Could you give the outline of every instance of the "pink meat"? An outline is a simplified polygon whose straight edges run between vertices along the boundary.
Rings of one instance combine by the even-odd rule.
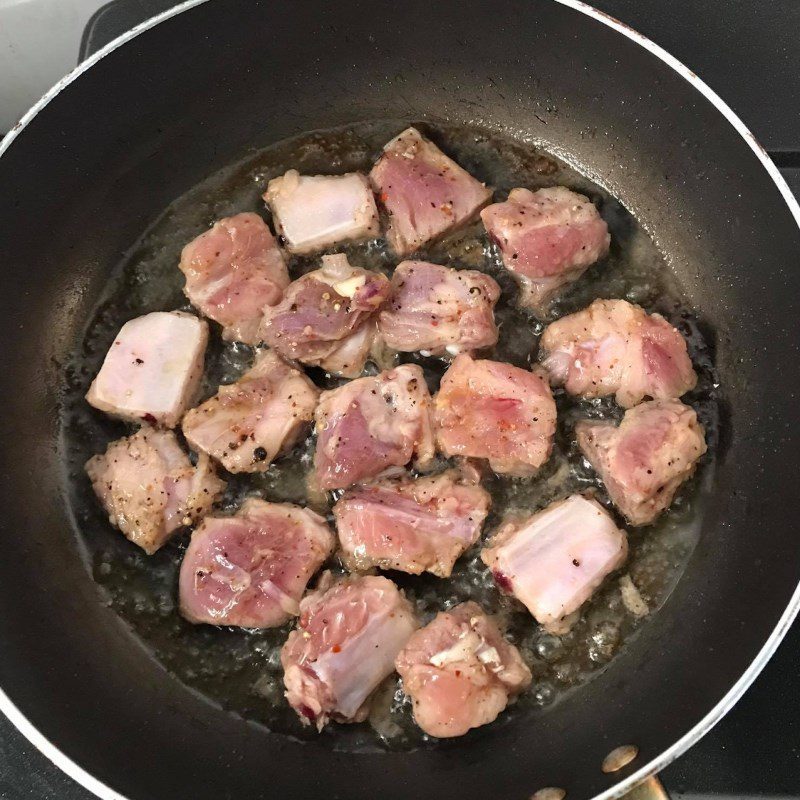
[[[351,571],[368,569],[374,566],[417,574],[428,571],[440,577],[449,577],[456,559],[478,539],[490,505],[490,496],[482,487],[464,481],[458,470],[450,470],[439,475],[412,479],[408,476],[355,487],[345,492],[333,509],[345,563]]]
[[[581,421],[576,426],[577,441],[582,451],[602,479],[613,502],[632,525],[647,525],[654,521],[671,503],[679,486],[693,475],[698,460],[706,451],[704,432],[697,420],[694,410],[678,401],[655,400],[643,403],[627,411],[619,427],[610,422]]]
[[[438,614],[431,623],[414,633],[396,659],[396,667],[403,680],[403,690],[412,699],[414,720],[429,735],[443,738],[463,735],[469,730],[492,722],[506,707],[510,698],[520,694],[531,682],[531,673],[517,649],[503,637],[494,621],[484,613],[476,603],[470,601]]]
[[[143,426],[137,433],[110,443],[104,454],[98,454],[89,459],[85,467],[96,493],[114,526],[149,555],[154,553],[181,527],[194,524],[208,512],[224,490],[226,484],[217,478],[207,457],[201,454],[196,467],[192,465],[186,453],[180,448],[174,433]]]
[[[259,335],[283,356],[310,365],[319,366],[329,372],[354,377],[361,373],[372,342],[375,314],[389,295],[389,283],[386,277],[378,273],[350,266],[344,254],[322,256],[322,268],[306,274],[289,285],[280,304],[266,310]]]
[[[310,510],[289,504],[271,503],[250,497],[233,517],[207,517],[194,533],[181,565],[179,587],[181,613],[189,622],[256,628],[278,627],[300,612],[300,602],[308,582],[333,551],[334,535],[323,519]]]
[[[368,713],[370,696],[380,683],[393,672],[395,659],[418,625],[412,607],[395,585],[384,577],[352,577],[308,596],[300,603],[301,614],[297,629],[290,634],[281,652],[287,699],[305,724],[314,723],[320,730],[331,719],[343,722],[363,721]]]
[[[504,363],[486,360],[475,360],[463,353],[457,357],[442,378],[439,391],[434,400],[436,437],[439,448],[446,456],[461,456],[487,459],[494,472],[523,476],[532,474],[547,461],[551,453],[556,426],[556,407],[548,384],[539,374]]]
[[[499,247],[504,266],[515,276],[521,288],[520,303],[541,315],[545,313],[553,295],[564,286],[579,279],[588,267],[607,254],[611,242],[607,225],[589,199],[564,187],[552,187],[534,192],[520,188],[511,191],[507,201],[490,205],[480,213],[489,236]]]
[[[129,321],[120,329],[105,358],[102,366],[86,396],[87,403],[106,413],[133,422],[146,422],[172,427],[177,424],[186,408],[195,400],[202,376],[208,335],[207,323],[190,314],[174,312],[153,312]]]
[[[258,343],[257,333],[264,309],[278,302],[289,281],[287,269],[280,249],[265,222],[257,214],[248,212],[219,220],[212,228],[199,236],[184,247],[181,255],[180,268],[186,277],[185,293],[194,306],[203,314],[223,326],[223,339],[231,341],[241,341],[251,345]]]
[[[678,331],[658,314],[648,314],[642,309],[623,300],[596,300],[588,308],[560,319],[546,328],[540,342],[540,357],[553,385],[563,385],[569,394],[590,398],[615,395],[618,403],[627,409],[647,397],[655,399],[676,399],[695,387],[697,378],[688,355],[686,343]]]
[[[408,254],[470,221],[491,198],[492,191],[470,175],[412,127],[404,131],[385,145],[383,154],[369,173],[373,188],[389,217],[387,239],[393,251],[400,256]]]
[[[624,532],[617,528],[612,518],[597,502],[577,494],[555,503],[525,520],[508,522],[502,526],[481,554],[482,560],[491,568],[499,588],[519,599],[546,630],[559,634],[566,632],[574,621],[571,617],[590,596],[608,574],[619,567],[627,556],[627,538]]]
[[[182,427],[185,437],[193,448],[206,453],[218,461],[230,472],[264,472],[275,458],[288,452],[309,429],[320,392],[305,375],[287,364],[271,350],[257,353],[253,367],[234,383],[220,387],[217,394],[184,416]]]
[[[500,295],[500,288],[492,278],[478,271],[453,269],[421,261],[406,261],[398,265],[393,275],[391,300],[379,316],[379,331],[387,345],[395,350],[407,352],[420,351],[427,355],[456,354],[493,346],[497,341],[498,331],[494,318],[494,307]]]
[[[435,452],[431,418],[431,401],[421,368],[416,365],[402,365],[394,369],[352,381],[336,389],[323,392],[315,414],[317,438],[315,466],[318,483],[321,489],[344,488],[354,483],[375,477],[388,468],[405,466],[414,459],[421,468],[431,461]]]

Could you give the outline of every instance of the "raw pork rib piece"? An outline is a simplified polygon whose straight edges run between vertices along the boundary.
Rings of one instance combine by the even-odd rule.
[[[111,415],[133,422],[148,422],[174,428],[186,408],[193,402],[202,376],[205,351],[208,339],[208,327],[205,322],[190,314],[174,311],[150,313],[127,322],[118,333],[108,352],[97,376],[85,397],[91,405]]]
[[[377,237],[380,232],[378,214],[373,195],[366,177],[361,174],[302,176],[295,170],[290,170],[282,176],[270,181],[263,199],[270,205],[278,232],[283,236],[287,248],[290,252],[300,254],[327,248],[343,241]]]
[[[391,300],[379,316],[379,330],[386,344],[395,350],[407,352],[420,351],[425,355],[458,354],[492,346],[498,339],[498,330],[494,320],[494,307],[500,295],[500,288],[490,276],[475,270],[457,270],[421,261],[406,261],[398,265],[393,275]]]
[[[350,578],[305,597],[300,605],[301,613],[298,628],[290,634],[281,652],[287,699],[305,724],[314,723],[319,730],[331,719],[343,722],[363,721],[369,712],[368,699],[377,686],[393,671],[395,658],[418,626],[412,607],[395,585],[386,578],[370,576]]]
[[[563,385],[569,394],[592,398],[616,394],[617,403],[627,408],[635,405],[646,397],[657,399],[676,399],[695,387],[697,378],[688,355],[686,343],[679,332],[657,313],[648,315],[644,310],[623,300],[596,300],[586,309],[559,319],[545,329],[540,344],[540,356],[553,385]]]
[[[625,560],[628,550],[626,533],[616,527],[612,518],[596,501],[575,495],[558,502],[520,522],[506,522],[481,553],[482,560],[491,568],[498,587],[520,600],[543,627],[550,632],[561,634],[568,630],[572,622],[569,618],[592,594],[608,574],[618,568]]]
[[[492,192],[453,161],[411,126],[384,146],[384,152],[371,171],[370,178],[374,191],[390,217],[386,237],[393,251],[400,256],[413,252],[429,242],[470,221],[491,198]]]
[[[233,517],[207,517],[193,534],[181,565],[179,581],[180,611],[189,622],[257,628],[278,627],[299,613],[299,604],[309,580],[331,553],[334,546],[334,535],[322,518],[310,510],[289,504],[271,503],[250,497]]]
[[[374,566],[417,574],[428,571],[440,577],[449,577],[456,559],[478,539],[490,505],[490,496],[482,487],[465,482],[458,470],[450,470],[439,475],[412,479],[408,476],[355,487],[347,491],[333,508],[338,533],[347,567],[352,571],[367,569]]]
[[[694,410],[678,401],[657,400],[645,402],[627,411],[619,427],[610,422],[580,420],[575,429],[578,443],[585,456],[602,479],[613,502],[632,525],[648,525],[670,505],[679,486],[693,475],[697,461],[706,451],[704,432],[698,422]]]
[[[290,284],[281,303],[266,311],[261,328],[261,337],[285,357],[350,377],[356,377],[361,373],[374,337],[374,315],[389,295],[389,283],[386,277],[378,273],[350,266],[344,254],[322,256],[322,268],[309,273]]]
[[[432,622],[414,633],[395,661],[396,667],[403,680],[403,691],[412,698],[414,720],[429,735],[442,738],[460,736],[469,730],[492,722],[506,707],[510,697],[516,696],[530,684],[532,675],[516,648],[504,639],[493,620],[474,602],[468,601],[437,615]]]
[[[388,468],[405,466],[414,458],[420,467],[426,466],[433,458],[435,451],[431,419],[431,400],[422,370],[418,365],[402,365],[373,377],[360,378],[335,389],[323,392],[315,414],[317,438],[315,466],[318,483],[321,489],[344,488],[356,482],[375,477]]]
[[[105,453],[93,456],[86,464],[86,470],[95,491],[108,514],[111,523],[149,555],[154,553],[181,527],[193,524],[210,511],[212,504],[221,496],[226,484],[217,478],[206,456],[201,455],[195,468],[180,447],[173,432],[143,426],[137,433],[110,443]]]
[[[556,426],[556,407],[547,381],[537,374],[506,363],[484,360],[474,360],[466,353],[457,357],[442,378],[439,391],[434,400],[436,437],[439,448],[446,456],[463,456],[487,459],[494,472],[523,476],[533,474],[550,457]]]
[[[264,308],[275,304],[281,299],[283,289],[289,284],[288,273],[281,250],[265,222],[257,214],[248,212],[219,220],[213,227],[196,238],[184,247],[181,255],[180,268],[186,277],[185,293],[194,306],[206,316],[222,325],[224,340],[241,341],[251,345],[258,343],[257,333]]]
[[[514,275],[521,287],[520,305],[533,309],[540,315],[546,312],[550,300],[560,288],[577,280],[587,268],[607,254],[611,242],[607,225],[589,199],[564,187],[552,187],[533,192],[523,188],[511,190],[507,201],[490,205],[480,213],[490,238],[499,246],[504,266]]]
[[[194,449],[205,452],[220,462],[230,472],[264,472],[275,458],[288,452],[309,428],[320,392],[305,375],[284,362],[273,351],[267,350],[257,354],[253,367],[232,384],[221,386],[215,395],[185,415],[182,424],[184,435]]]

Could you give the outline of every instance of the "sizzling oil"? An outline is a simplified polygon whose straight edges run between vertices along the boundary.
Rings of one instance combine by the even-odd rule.
[[[409,123],[387,121],[304,135],[278,143],[214,175],[176,201],[160,217],[118,266],[67,371],[63,429],[69,473],[69,496],[92,573],[104,595],[167,670],[221,706],[276,731],[301,738],[317,737],[300,723],[283,698],[279,650],[291,626],[260,632],[190,625],[177,612],[177,574],[190,533],[183,533],[150,558],[112,529],[94,497],[81,465],[129,428],[92,409],[82,398],[116,332],[126,320],[153,310],[190,309],[182,292],[183,276],[177,268],[181,247],[220,217],[243,211],[267,212],[260,198],[267,181],[293,167],[306,174],[368,171],[384,143]],[[661,253],[631,215],[612,196],[558,159],[516,142],[472,129],[420,127],[471,173],[495,189],[495,199],[503,199],[511,188],[565,185],[587,194],[597,205],[612,234],[611,252],[553,305],[552,319],[579,309],[598,297],[624,298],[663,314],[685,334],[700,381],[688,398],[706,428],[710,448],[696,476],[654,526],[629,530],[630,558],[621,571],[630,575],[654,614],[680,576],[698,538],[703,487],[709,485],[717,430],[714,369],[702,336]],[[458,561],[451,580],[392,573],[426,621],[439,610],[471,598],[500,618],[534,674],[532,688],[504,714],[505,718],[538,709],[538,713],[605,667],[645,619],[635,618],[623,604],[617,575],[611,576],[583,609],[579,622],[563,637],[546,634],[515,601],[499,595],[478,556],[480,543]],[[575,447],[572,427],[579,417],[619,418],[622,414],[611,400],[578,402],[557,391],[559,426],[553,457],[534,480],[493,477],[486,483],[494,502],[483,536],[489,536],[507,512],[535,510],[574,491],[592,490],[608,506],[607,496]],[[479,223],[419,252],[421,258],[458,267],[481,268],[493,276],[503,289],[496,311],[501,337],[491,357],[525,367],[533,363],[543,323],[514,307],[515,288]],[[394,677],[381,688],[371,723],[349,728],[346,738],[333,725],[321,735],[334,746],[410,749],[428,740],[416,727]],[[311,438],[261,475],[223,475],[229,484],[221,509],[232,512],[246,496],[300,503],[317,501],[306,497],[305,477],[312,460]],[[251,348],[223,342],[215,325],[206,358],[204,397],[237,378],[251,362]],[[381,239],[342,247],[353,264],[389,273],[394,262]],[[422,365],[433,392],[445,367],[441,361],[408,355]],[[318,265],[318,256],[292,258],[289,271],[294,278]],[[318,370],[309,371],[313,379],[324,388],[334,382]]]

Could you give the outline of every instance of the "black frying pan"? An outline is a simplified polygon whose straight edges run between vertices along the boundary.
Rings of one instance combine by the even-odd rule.
[[[108,52],[39,108],[5,144],[0,164],[0,330],[3,358],[2,494],[4,555],[0,569],[0,682],[3,708],[31,735],[34,727],[60,751],[59,762],[86,784],[89,775],[128,798],[343,798],[525,798],[542,786],[563,786],[573,798],[617,793],[684,750],[725,712],[760,670],[797,611],[800,573],[794,519],[798,376],[795,366],[800,330],[794,302],[800,294],[800,212],[763,152],[725,107],[687,71],[604,15],[549,0],[509,2],[292,3],[216,0],[190,6]],[[330,748],[331,740],[301,744],[225,713],[176,681],[140,647],[128,628],[104,605],[87,569],[66,507],[57,418],[64,363],[114,263],[168,203],[210,173],[253,149],[302,130],[397,116],[474,124],[543,142],[586,170],[620,199],[653,234],[714,342],[725,411],[715,488],[705,515],[702,536],[682,579],[664,606],[607,669],[565,702],[474,736],[407,753],[352,753]],[[637,744],[639,758],[614,776],[601,773],[600,763],[613,746]]]

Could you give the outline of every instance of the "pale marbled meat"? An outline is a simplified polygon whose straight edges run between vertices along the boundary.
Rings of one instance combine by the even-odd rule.
[[[322,518],[308,509],[289,504],[271,503],[250,497],[232,517],[208,516],[194,532],[181,564],[179,588],[181,614],[190,622],[256,628],[278,627],[300,613],[300,602],[308,582],[332,552],[335,539],[333,533]]]
[[[196,466],[192,465],[187,455],[181,448],[173,432],[143,426],[137,433],[110,443],[105,452],[89,459],[85,467],[94,489],[111,521],[127,538],[150,555],[157,551],[180,528],[194,524],[211,510],[212,505],[222,494],[226,484],[215,475],[208,458],[201,454]]]
[[[258,329],[264,309],[278,302],[290,281],[283,255],[267,224],[256,213],[246,212],[217,221],[210,230],[204,232],[184,247],[181,255],[180,268],[186,278],[184,292],[194,306],[205,316],[219,323],[223,329],[223,338],[229,341],[239,341],[252,345],[258,342]]]
[[[217,393],[199,406],[187,412],[182,421],[182,430],[192,448],[206,453],[218,461],[230,472],[264,472],[278,456],[286,454],[309,429],[320,392],[306,375],[285,362],[271,350],[257,351],[253,366],[234,383],[220,386]]]

